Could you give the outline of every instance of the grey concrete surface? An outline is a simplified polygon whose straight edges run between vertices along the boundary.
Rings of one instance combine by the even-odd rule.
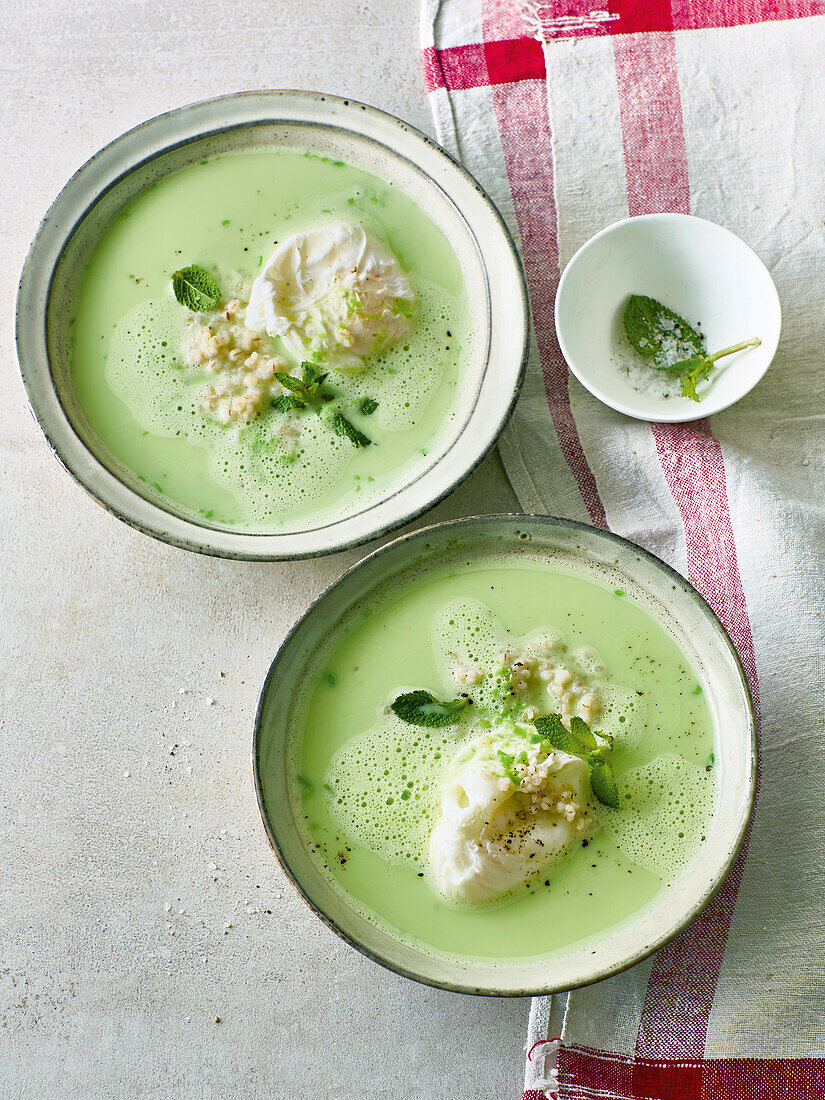
[[[254,802],[250,764],[251,723],[259,685],[277,643],[310,600],[363,550],[309,563],[258,565],[205,559],[152,542],[107,515],[61,471],[28,413],[14,363],[13,306],[18,272],[39,218],[66,178],[100,146],[143,119],[188,101],[239,89],[282,86],[326,90],[372,102],[432,131],[418,64],[416,0],[261,2],[111,0],[106,6],[84,0],[9,0],[0,70],[3,185],[0,189],[0,588],[0,789],[0,1098],[370,1098],[503,1100],[519,1095],[527,1002],[473,999],[431,990],[391,975],[348,948],[314,918],[286,882],[268,848]],[[497,457],[493,455],[431,518],[516,508]]]

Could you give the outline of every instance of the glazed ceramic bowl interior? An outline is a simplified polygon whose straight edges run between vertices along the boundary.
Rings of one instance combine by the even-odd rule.
[[[272,846],[290,878],[318,915],[356,948],[389,968],[423,982],[465,992],[498,995],[521,995],[567,989],[615,974],[655,950],[687,924],[709,900],[731,866],[743,838],[752,806],[755,778],[754,718],[748,687],[737,655],[717,618],[690,585],[658,559],[621,538],[575,523],[548,517],[490,516],[437,525],[394,541],[363,560],[326,591],[292,630],[275,658],[262,691],[256,725],[253,762],[260,809]],[[456,564],[491,554],[506,555],[515,568],[523,555],[539,556],[550,565],[584,567],[598,581],[623,589],[669,631],[689,657],[701,681],[716,729],[717,804],[704,844],[682,875],[647,907],[597,939],[584,940],[550,956],[501,962],[438,954],[405,940],[389,926],[368,919],[339,886],[333,886],[314,861],[289,790],[289,731],[295,727],[294,701],[309,667],[334,643],[335,628],[397,593],[403,584],[453,560]]]
[[[489,199],[470,176],[424,135],[387,114],[351,101],[301,91],[241,94],[188,106],[152,120],[109,144],[70,180],[43,221],[24,268],[18,301],[18,349],[22,375],[32,410],[60,460],[96,499],[124,520],[160,539],[202,552],[245,558],[278,559],[326,553],[362,542],[415,517],[449,492],[485,455],[503,428],[520,386],[527,346],[527,302],[521,267],[506,228]],[[451,420],[426,453],[378,500],[333,522],[305,520],[260,533],[211,524],[156,493],[106,449],[88,423],[73,390],[70,359],[70,309],[87,258],[111,220],[143,189],[166,174],[219,154],[262,149],[306,149],[354,165],[405,191],[446,235],[459,260],[471,309],[474,340]]]
[[[572,372],[587,389],[607,405],[627,415],[651,421],[679,422],[717,413],[742,398],[761,380],[776,354],[781,328],[781,309],[775,285],[764,263],[743,240],[725,227],[695,216],[672,213],[658,213],[627,218],[602,230],[580,248],[564,270],[556,297],[555,320],[561,349]],[[637,391],[621,367],[633,353],[624,332],[622,316],[631,293],[654,297],[702,329],[710,354],[752,337],[760,337],[762,344],[721,359],[698,403],[684,396],[669,397]]]

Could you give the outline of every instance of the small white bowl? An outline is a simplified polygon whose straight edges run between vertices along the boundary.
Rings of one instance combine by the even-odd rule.
[[[716,413],[738,401],[759,382],[775,356],[781,329],[781,306],[771,275],[754,251],[731,231],[707,220],[684,214],[660,213],[624,219],[600,231],[575,253],[561,277],[555,304],[555,319],[560,347],[573,375],[598,399],[618,411],[639,419],[664,422],[683,422]],[[625,336],[622,319],[625,304],[632,293],[656,298],[705,334],[707,350],[710,354],[744,340],[759,336],[762,345],[719,360],[708,386],[700,388],[700,401],[640,392],[632,386],[622,365],[635,355]]]

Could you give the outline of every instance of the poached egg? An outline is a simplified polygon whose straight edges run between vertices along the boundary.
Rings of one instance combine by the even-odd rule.
[[[429,862],[435,885],[444,897],[457,903],[476,904],[490,903],[521,886],[562,855],[572,840],[582,838],[587,819],[579,812],[587,800],[587,765],[578,758],[556,751],[546,759],[538,806],[530,793],[503,775],[498,759],[498,751],[513,752],[513,744],[483,736],[476,739],[457,755],[442,789],[440,816],[431,834],[429,845]]]
[[[295,357],[319,356],[338,369],[361,369],[365,358],[386,348],[408,333],[415,295],[412,285],[388,246],[357,224],[340,223],[323,225],[294,235],[279,245],[253,283],[246,313],[247,327],[281,339]]]

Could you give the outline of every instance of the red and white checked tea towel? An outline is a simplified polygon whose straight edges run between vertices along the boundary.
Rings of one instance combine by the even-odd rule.
[[[500,448],[506,468],[524,509],[574,517],[618,532],[657,553],[691,580],[713,605],[740,651],[761,716],[761,781],[750,842],[712,905],[673,943],[623,975],[568,995],[533,1000],[525,1097],[675,1100],[811,1100],[825,1096],[825,320],[825,0],[612,0],[603,12],[575,0],[423,0],[423,61],[440,139],[489,189],[521,247],[531,294],[535,337],[526,386]],[[597,402],[569,375],[556,343],[552,309],[559,273],[576,248],[600,228],[622,217],[663,210],[693,213],[728,226],[752,245],[771,270],[784,306],[784,331],[779,353],[767,376],[747,398],[722,414],[686,425],[650,425],[626,419]]]

